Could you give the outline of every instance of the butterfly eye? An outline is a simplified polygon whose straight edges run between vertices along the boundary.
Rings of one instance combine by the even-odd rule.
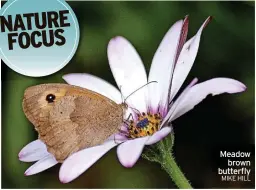
[[[47,102],[50,103],[54,102],[54,101],[56,97],[56,96],[52,94],[48,94],[46,97]]]

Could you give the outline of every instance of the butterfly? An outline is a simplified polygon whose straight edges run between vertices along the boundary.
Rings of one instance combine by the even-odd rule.
[[[122,125],[123,121],[123,117],[128,106],[124,103],[118,104],[106,97],[90,90],[76,86],[65,84],[42,84],[40,85],[30,87],[25,90],[23,101],[23,110],[27,118],[34,126],[39,135],[38,138],[46,144],[48,152],[54,155],[54,156],[58,162],[63,162],[69,155],[82,149],[101,144],[110,136],[118,131]]]

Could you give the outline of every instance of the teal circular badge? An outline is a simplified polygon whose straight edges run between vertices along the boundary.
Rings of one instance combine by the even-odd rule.
[[[77,49],[80,35],[78,22],[76,17],[70,6],[63,0],[9,0],[2,8],[0,11],[0,54],[1,58],[8,67],[19,73],[27,76],[38,77],[53,74],[61,69],[71,60]]]

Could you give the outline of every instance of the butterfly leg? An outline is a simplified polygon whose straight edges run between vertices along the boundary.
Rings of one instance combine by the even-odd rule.
[[[135,114],[140,115],[141,115],[141,112],[137,109],[132,107],[128,107],[132,109]]]
[[[128,131],[126,131],[119,129],[119,135],[125,137],[125,138],[129,138],[129,134]],[[119,142],[115,141],[118,139],[116,139],[116,135],[114,135],[114,142],[117,144],[121,143]]]
[[[129,123],[130,122],[130,118],[132,118],[133,121],[134,119],[132,113],[130,113],[127,119],[124,120],[124,122],[128,122]]]

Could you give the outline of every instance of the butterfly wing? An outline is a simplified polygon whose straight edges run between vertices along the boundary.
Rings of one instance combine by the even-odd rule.
[[[105,97],[92,91],[87,90],[82,88],[63,84],[46,84],[28,88],[25,92],[23,103],[23,108],[26,116],[34,125],[39,134],[39,138],[46,144],[49,152],[53,154],[58,161],[61,162],[69,155],[81,149],[101,144],[107,137],[116,132],[122,123],[123,115],[123,111],[120,105]],[[53,102],[47,102],[47,95],[54,95],[55,98]]]

